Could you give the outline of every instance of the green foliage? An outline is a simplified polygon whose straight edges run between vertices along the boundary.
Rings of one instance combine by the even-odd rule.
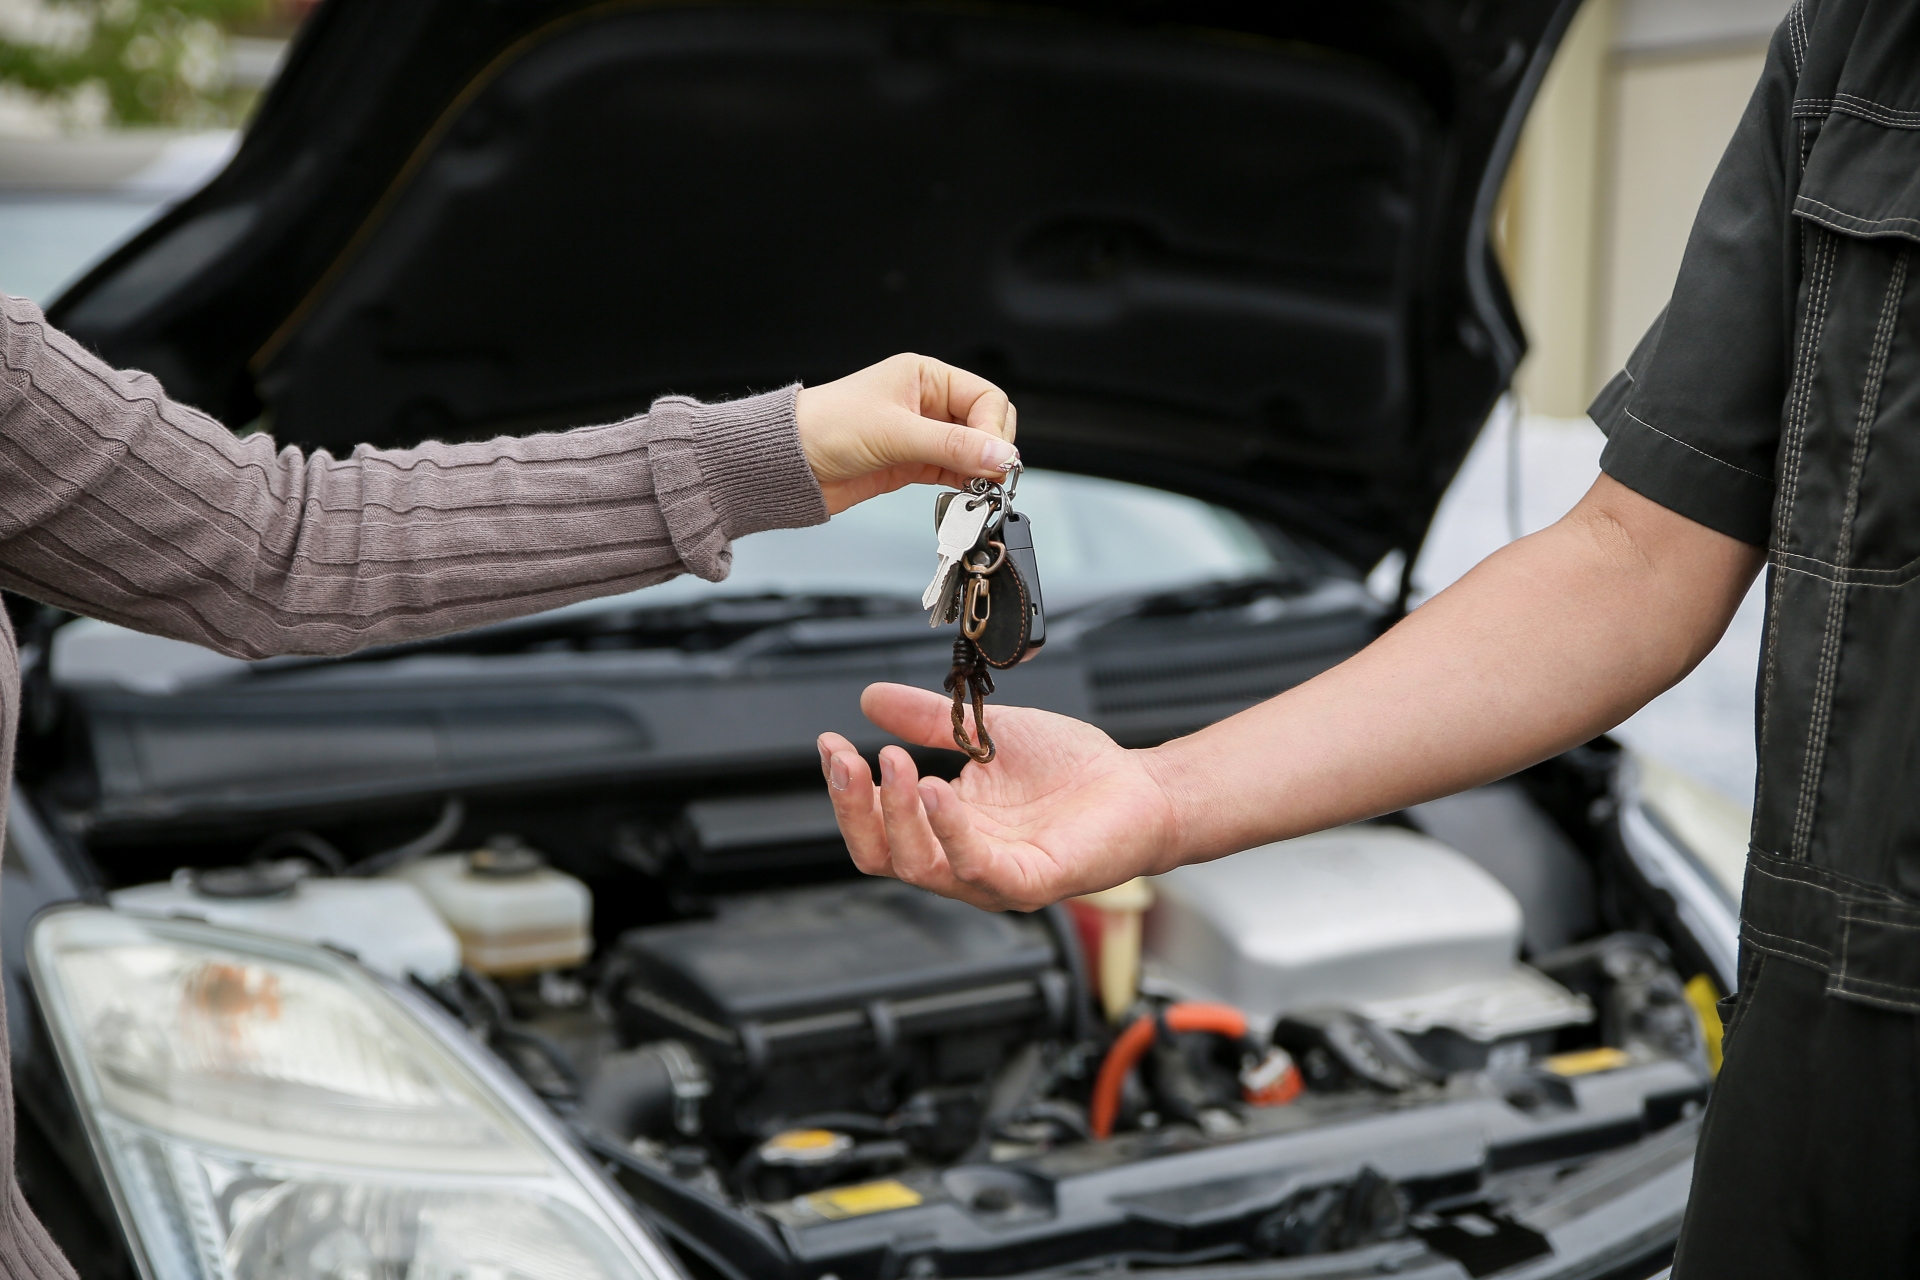
[[[70,107],[93,100],[93,114],[104,114],[103,124],[209,126],[236,123],[253,95],[225,83],[226,28],[256,19],[271,6],[273,0],[41,0],[31,31],[0,37],[0,79],[50,102]]]

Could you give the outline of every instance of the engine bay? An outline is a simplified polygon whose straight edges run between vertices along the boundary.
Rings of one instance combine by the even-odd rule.
[[[892,881],[849,878],[823,796],[799,790],[700,798],[646,827],[616,827],[598,861],[580,858],[561,814],[448,802],[424,833],[350,857],[347,824],[275,831],[237,856],[110,892],[116,909],[179,916],[326,945],[425,995],[485,1044],[564,1122],[697,1275],[880,1278],[1088,1273],[1351,1254],[1380,1264],[1438,1254],[1476,1277],[1549,1253],[1540,1208],[1642,1175],[1650,1160],[1685,1161],[1711,1077],[1707,1046],[1676,956],[1601,867],[1589,927],[1538,950],[1537,907],[1495,861],[1427,834],[1407,815],[1275,845],[1029,915],[987,913]]]

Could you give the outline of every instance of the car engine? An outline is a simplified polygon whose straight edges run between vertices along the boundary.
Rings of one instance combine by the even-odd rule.
[[[425,992],[487,1043],[562,1118],[697,1273],[855,1280],[1184,1265],[1419,1247],[1454,1257],[1474,1276],[1546,1250],[1523,1211],[1571,1171],[1602,1178],[1610,1152],[1680,1126],[1700,1106],[1710,1078],[1701,1033],[1664,945],[1640,933],[1602,933],[1521,963],[1525,909],[1512,891],[1469,856],[1403,824],[1363,824],[1163,875],[1129,901],[1148,909],[1111,915],[1098,898],[1027,915],[987,913],[893,881],[788,875],[797,884],[740,891],[793,837],[720,808],[682,821],[678,860],[642,849],[624,891],[677,884],[667,917],[591,941],[592,893],[524,840],[501,833],[464,852],[420,844],[334,875],[293,838],[256,861],[115,892],[119,910],[195,917],[333,946]],[[692,892],[687,865],[732,858],[719,892]],[[1122,1006],[1112,1006],[1114,974],[1128,977]]]

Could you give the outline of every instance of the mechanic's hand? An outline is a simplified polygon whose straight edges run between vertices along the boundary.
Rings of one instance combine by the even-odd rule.
[[[931,358],[903,353],[833,382],[801,389],[796,406],[800,443],[823,491],[830,514],[912,483],[940,484],[958,488],[974,477],[1002,477],[1013,459],[1016,413],[1006,394],[985,379]]]
[[[987,909],[1033,910],[1072,895],[1093,892],[1173,865],[1173,805],[1150,769],[1146,753],[1124,750],[1098,729],[1074,719],[1029,708],[988,707],[986,716],[998,753],[992,765],[967,764],[956,783],[920,778],[908,752],[895,745],[881,750],[882,783],[876,792],[868,765],[847,739],[831,733],[820,736],[819,747],[839,825],[857,866],[868,874],[890,876]],[[938,694],[895,684],[873,684],[862,695],[862,710],[875,724],[910,743],[953,749],[949,699]]]

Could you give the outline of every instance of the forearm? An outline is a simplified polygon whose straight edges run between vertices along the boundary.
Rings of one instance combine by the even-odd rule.
[[[218,423],[168,399],[153,378],[111,369],[50,327],[31,304],[8,298],[0,326],[0,585],[95,616],[250,657],[283,652],[329,653],[442,632],[655,582],[683,571],[718,579],[728,571],[730,539],[756,529],[824,520],[826,509],[797,440],[791,391],[723,407],[664,401],[647,417],[573,432],[399,451],[358,450],[346,460],[279,448],[266,436],[236,439]]]
[[[1717,642],[1760,565],[1761,551],[1683,520],[1603,477],[1592,493],[1564,520],[1497,553],[1347,663],[1246,712],[1147,754],[1146,764],[1170,798],[1173,833],[1165,865],[1178,865],[1394,810],[1502,777],[1606,731],[1684,676]]]

